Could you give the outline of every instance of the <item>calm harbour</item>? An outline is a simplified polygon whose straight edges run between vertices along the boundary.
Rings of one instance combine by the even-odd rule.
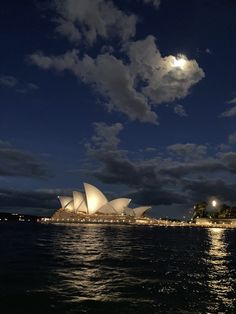
[[[90,313],[225,313],[236,313],[236,229],[185,227],[181,228],[126,225],[70,225],[49,225],[29,223],[0,223],[0,230],[1,234],[0,241],[1,256],[0,261],[0,294],[1,310],[2,314],[55,313],[59,314]]]

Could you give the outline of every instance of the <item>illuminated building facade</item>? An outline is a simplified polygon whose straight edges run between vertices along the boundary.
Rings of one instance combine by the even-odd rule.
[[[103,193],[99,189],[92,185],[84,182],[84,194],[78,191],[74,191],[72,196],[58,196],[61,206],[61,207],[53,216],[54,218],[69,217],[75,217],[79,215],[84,215],[89,216],[98,215],[116,217],[126,217],[139,218],[143,217],[145,212],[151,207],[145,206],[134,208],[128,207],[132,199],[126,198],[120,198],[109,201]]]

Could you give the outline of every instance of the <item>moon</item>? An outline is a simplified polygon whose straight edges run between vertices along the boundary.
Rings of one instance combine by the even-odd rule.
[[[185,67],[187,60],[186,62],[186,57],[181,55],[180,56],[174,57],[173,62],[173,67],[175,67],[183,69]]]

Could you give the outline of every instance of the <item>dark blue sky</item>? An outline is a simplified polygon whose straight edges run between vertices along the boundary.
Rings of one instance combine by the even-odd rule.
[[[84,181],[94,183],[111,197],[130,195],[135,203],[153,205],[153,215],[183,216],[194,202],[214,196],[225,202],[236,203],[236,186],[235,182],[236,166],[236,88],[235,84],[236,62],[236,2],[231,0],[172,1],[168,0],[113,0],[15,1],[3,1],[0,16],[1,23],[0,116],[0,184],[1,210],[21,210],[40,214],[58,206],[56,195],[69,193],[74,189],[80,189]]]

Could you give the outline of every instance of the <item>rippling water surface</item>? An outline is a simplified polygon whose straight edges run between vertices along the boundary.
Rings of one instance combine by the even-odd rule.
[[[55,313],[60,314],[91,313],[236,313],[236,230],[218,229],[174,228],[129,226],[81,225],[52,225],[1,223],[0,228],[0,310],[1,314],[21,314]]]

